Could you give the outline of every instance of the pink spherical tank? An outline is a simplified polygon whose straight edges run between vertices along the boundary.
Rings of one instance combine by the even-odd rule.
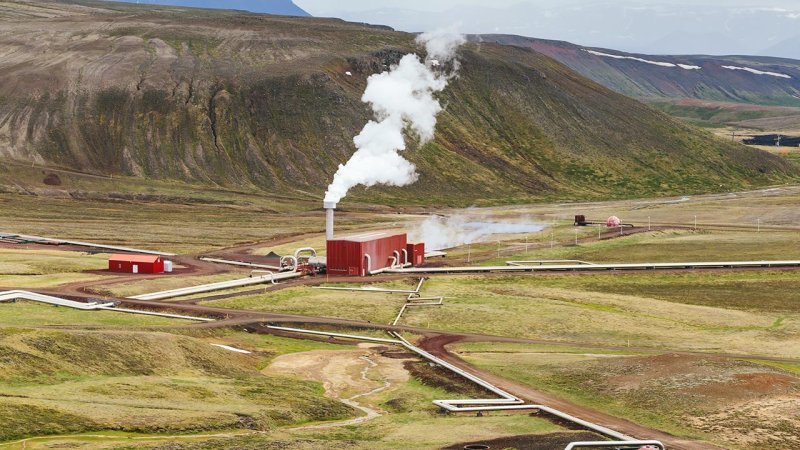
[[[616,216],[610,216],[607,220],[607,227],[611,228],[615,228],[620,226],[621,222],[619,218]]]

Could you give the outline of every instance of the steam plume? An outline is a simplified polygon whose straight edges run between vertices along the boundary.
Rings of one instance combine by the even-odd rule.
[[[463,36],[451,30],[441,30],[419,35],[416,42],[425,45],[427,53],[425,64],[414,54],[407,54],[388,71],[370,76],[367,81],[367,86],[361,101],[371,104],[376,120],[370,120],[353,140],[357,149],[346,164],[340,165],[326,193],[325,202],[337,202],[346,195],[349,189],[357,185],[373,186],[377,184],[404,186],[415,182],[418,176],[414,165],[402,157],[399,152],[406,149],[404,131],[407,127],[419,137],[422,146],[433,138],[436,124],[436,115],[443,109],[433,94],[442,91],[447,85],[449,76],[433,69],[442,63],[454,60],[456,50],[465,40]]]
[[[409,235],[410,240],[416,242],[425,242],[426,249],[435,250],[447,249],[467,244],[484,241],[494,235],[505,234],[522,234],[538,232],[546,227],[542,224],[530,221],[524,218],[512,221],[494,221],[479,217],[473,217],[462,215],[457,215],[444,218],[437,216],[430,216],[415,227]]]

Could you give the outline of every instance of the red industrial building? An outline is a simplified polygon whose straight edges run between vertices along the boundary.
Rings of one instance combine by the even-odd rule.
[[[328,275],[355,276],[365,276],[372,272],[389,267],[393,264],[400,265],[412,261],[408,259],[407,238],[406,233],[370,232],[366,232],[350,236],[327,240],[327,271]]]
[[[123,254],[114,254],[109,259],[109,271],[115,272],[132,273],[164,273],[164,261],[161,256],[153,255]]]
[[[407,254],[408,262],[412,265],[418,267],[425,264],[425,243],[407,243],[406,250],[407,248]]]

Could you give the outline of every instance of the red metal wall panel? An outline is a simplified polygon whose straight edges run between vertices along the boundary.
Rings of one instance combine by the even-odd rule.
[[[377,270],[391,266],[393,257],[397,257],[396,264],[402,263],[402,250],[406,248],[407,238],[405,234],[399,234],[369,241],[364,243],[364,252],[370,255],[371,261],[371,266],[370,270]]]
[[[117,258],[113,257],[109,259],[108,270],[114,272],[129,273],[133,273],[133,266],[136,265],[138,270],[137,273],[148,273],[146,274],[160,273],[164,273],[164,265],[163,260],[160,256],[151,262],[139,261],[133,261],[127,258]]]
[[[364,241],[341,239],[329,240],[326,245],[327,255],[327,274],[337,276],[366,276],[368,270],[376,270],[390,266],[395,251],[400,254],[400,263],[402,259],[402,250],[406,248],[407,239],[405,234],[397,234]],[[367,268],[365,254],[370,256],[371,266]]]
[[[361,276],[364,265],[363,258],[362,243],[343,240],[329,240],[326,245],[327,273],[331,275],[352,276]]]
[[[408,243],[407,246],[408,260],[412,265],[416,267],[424,265],[425,261],[425,243]]]

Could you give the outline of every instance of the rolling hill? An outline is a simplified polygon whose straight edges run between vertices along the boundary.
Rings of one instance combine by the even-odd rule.
[[[96,174],[185,181],[259,192],[299,191],[321,196],[336,169],[354,151],[352,138],[372,115],[360,99],[369,75],[380,72],[416,48],[413,35],[379,27],[328,19],[279,17],[230,11],[157,7],[97,1],[16,1],[0,3],[0,77],[0,158],[65,168]],[[478,204],[527,201],[532,199],[622,197],[732,190],[796,179],[799,168],[781,158],[718,139],[593,82],[550,57],[528,49],[483,42],[468,44],[460,52],[462,70],[441,97],[446,110],[440,115],[436,140],[418,149],[414,144],[405,155],[418,166],[420,181],[407,188],[354,189],[356,199],[377,199],[386,204]],[[37,186],[19,182],[9,170],[3,177],[18,189],[36,193]]]
[[[566,42],[507,35],[481,35],[472,38],[476,40],[512,45],[534,50],[554,58],[584,76],[620,93],[636,98],[649,100],[660,99],[690,98],[703,100],[746,103],[776,106],[800,106],[800,61],[790,59],[754,56],[709,56],[705,55],[661,56],[634,54],[600,48],[584,47]]]
[[[292,0],[226,0],[222,1],[218,0],[108,0],[141,4],[182,6],[187,7],[219,9],[232,9],[260,13],[289,16],[309,16],[310,14],[294,4]]]

